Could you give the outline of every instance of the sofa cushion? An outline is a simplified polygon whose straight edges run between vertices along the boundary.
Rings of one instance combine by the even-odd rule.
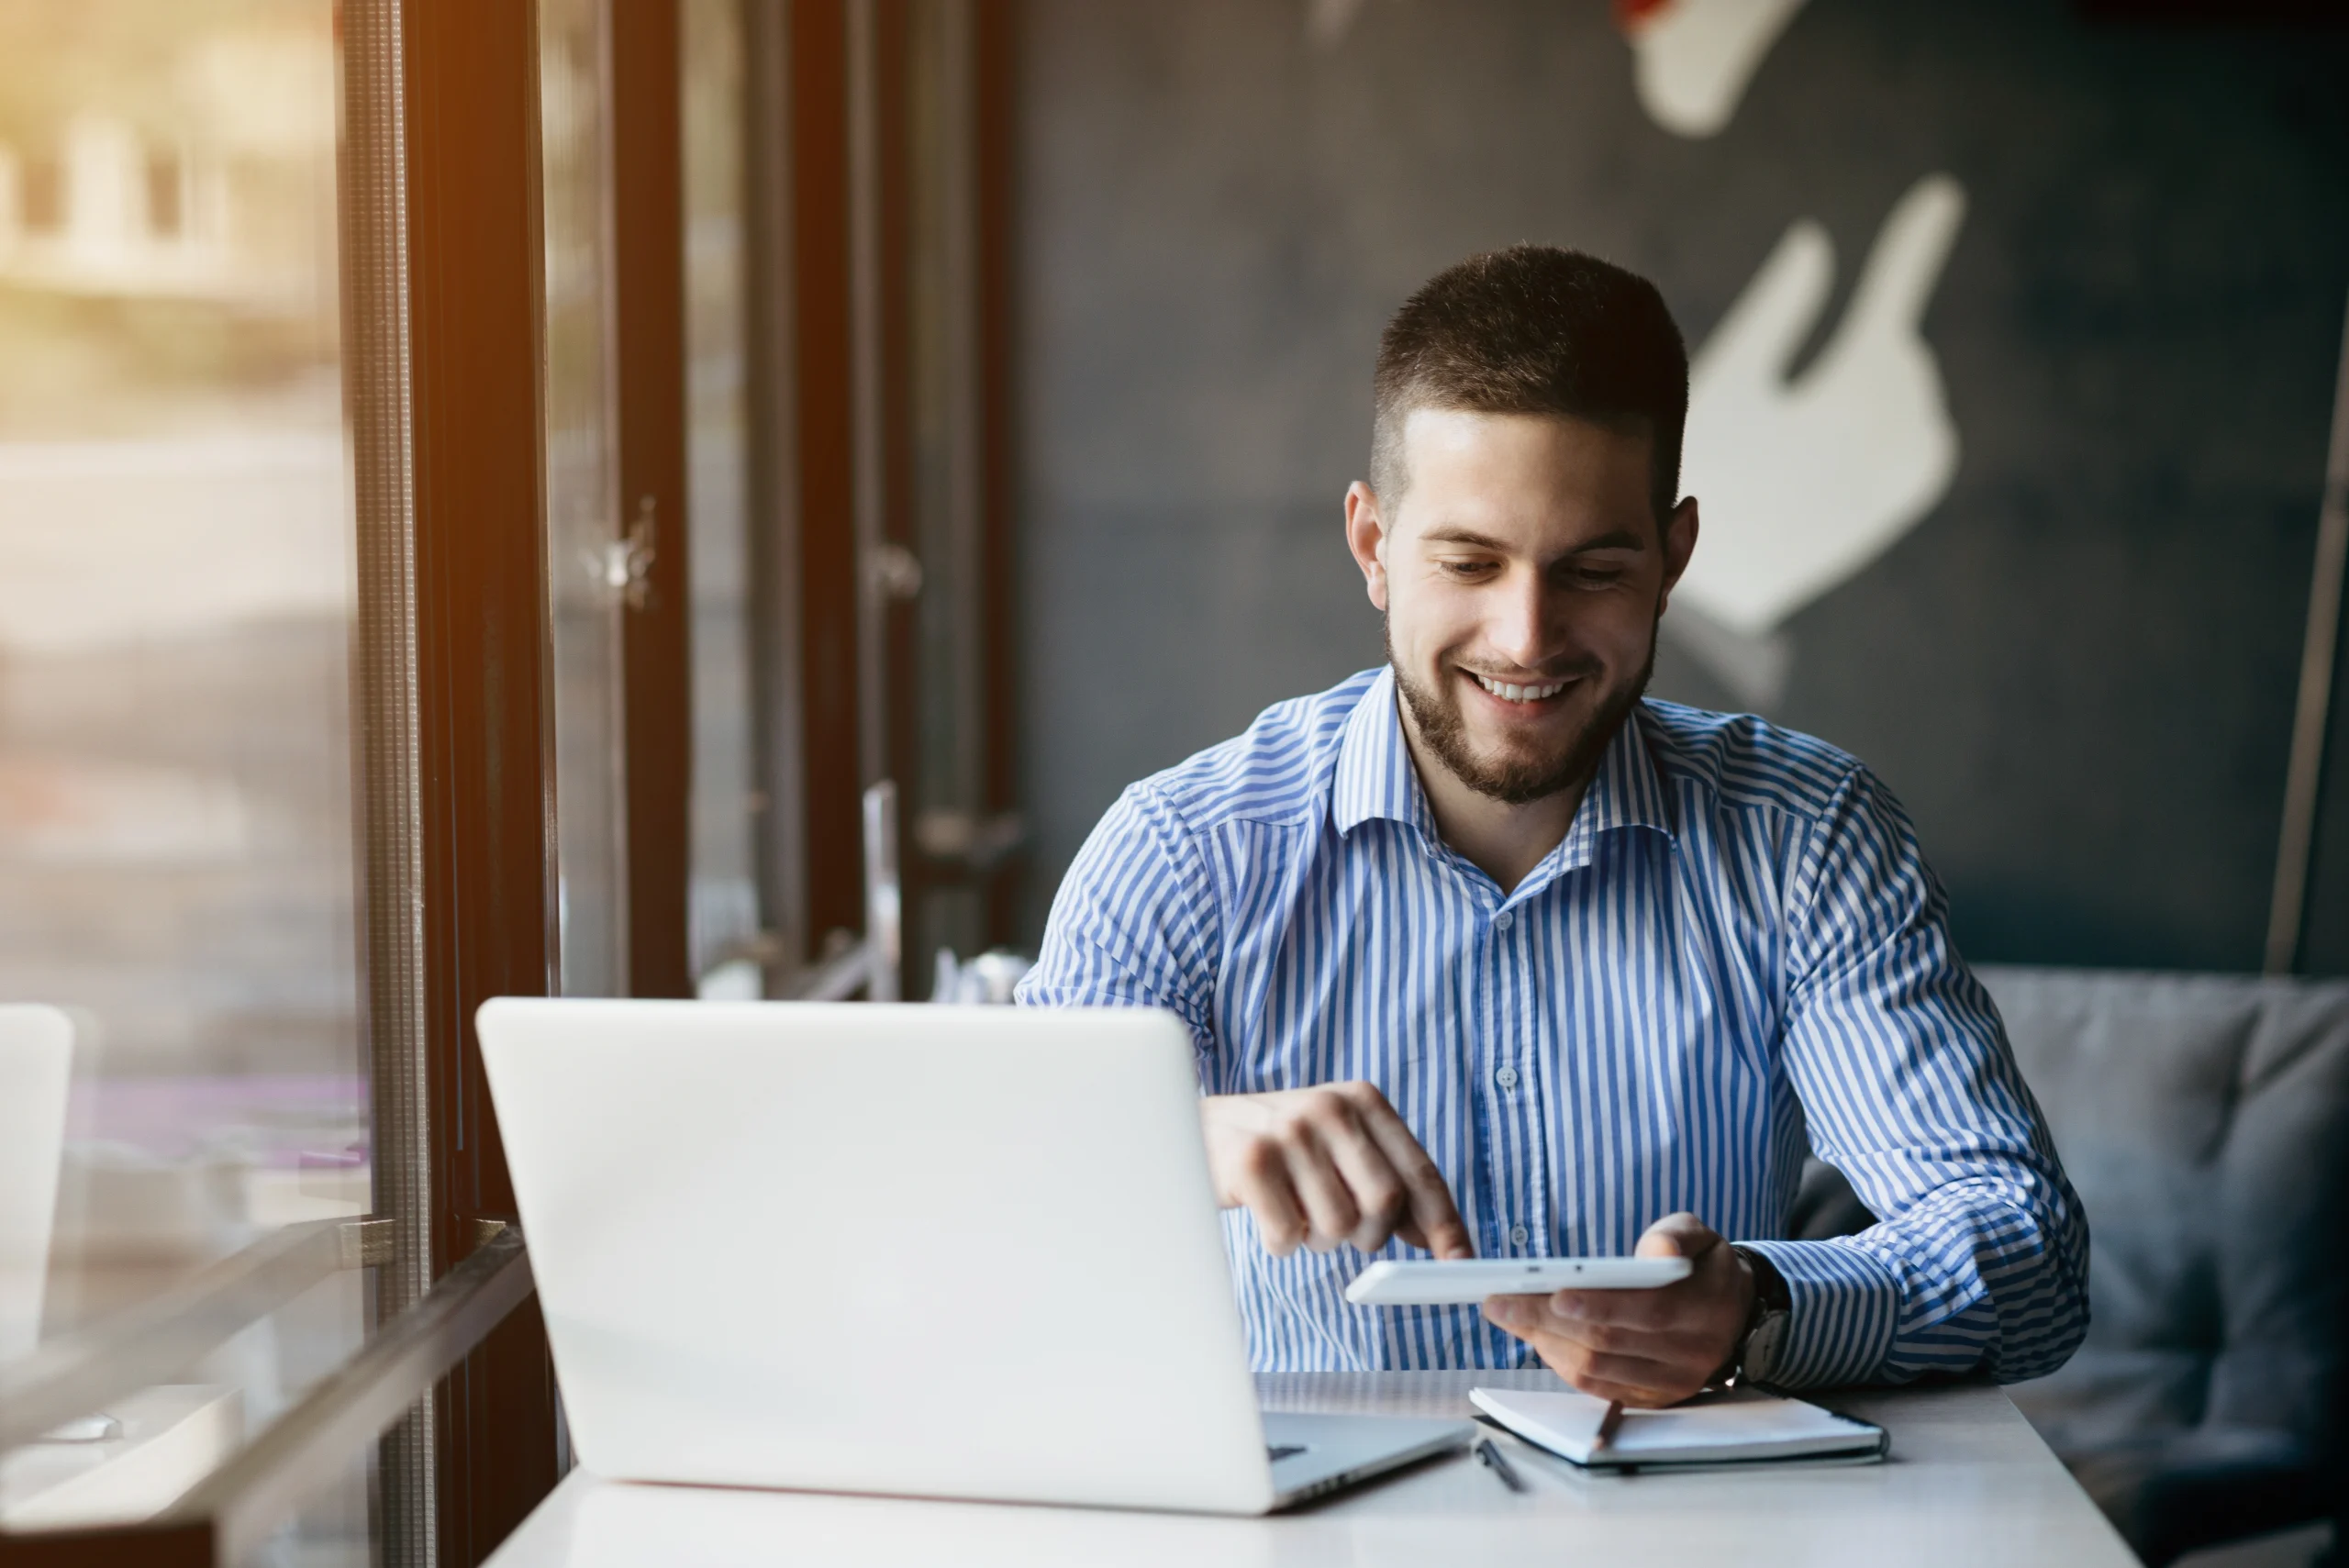
[[[2188,1430],[2107,1442],[2065,1453],[2065,1463],[2135,1551],[2149,1564],[2165,1564],[2185,1552],[2325,1516],[2332,1501],[2326,1475],[2306,1447],[2288,1433],[2207,1425]]]
[[[2089,1219],[2091,1325],[2084,1347],[2058,1372],[2009,1391],[2142,1555],[2156,1564],[2195,1547],[2317,1518],[2349,1491],[2341,1469],[2349,1342],[2349,984],[2242,977],[1985,967],[1981,972]],[[1808,1238],[1852,1233],[1875,1221],[1838,1173],[1814,1161],[1805,1168],[1791,1233]]]
[[[2196,1543],[2305,1518],[2335,1471],[2349,1307],[2349,984],[2242,977],[1988,968],[1982,971],[2090,1222],[2092,1325],[2081,1351],[2056,1374],[2012,1388],[2014,1397],[2149,1561],[2159,1562]]]

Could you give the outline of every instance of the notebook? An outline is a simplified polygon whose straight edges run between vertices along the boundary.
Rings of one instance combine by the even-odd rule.
[[[1495,1425],[1573,1463],[1597,1469],[1641,1469],[1799,1460],[1857,1462],[1879,1460],[1888,1452],[1889,1434],[1879,1426],[1840,1415],[1804,1401],[1742,1388],[1705,1394],[1665,1409],[1627,1409],[1612,1443],[1598,1449],[1597,1435],[1608,1401],[1568,1390],[1537,1392],[1478,1387],[1470,1391],[1470,1399]]]

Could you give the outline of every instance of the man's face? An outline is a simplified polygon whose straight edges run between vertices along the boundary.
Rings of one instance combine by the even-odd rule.
[[[1567,417],[1419,409],[1408,416],[1402,446],[1408,484],[1399,506],[1386,510],[1365,486],[1355,484],[1347,500],[1349,543],[1364,572],[1371,599],[1386,613],[1388,650],[1408,718],[1426,750],[1471,789],[1516,806],[1586,783],[1649,676],[1659,615],[1696,542],[1696,504],[1686,500],[1661,528],[1650,506],[1650,437]]]

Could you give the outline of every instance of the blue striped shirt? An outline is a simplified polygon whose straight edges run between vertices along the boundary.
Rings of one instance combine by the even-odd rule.
[[[1389,669],[1268,709],[1244,734],[1129,788],[1089,838],[1061,886],[1023,1004],[1160,1005],[1188,1022],[1206,1094],[1259,1092],[1360,1078],[1379,1085],[1445,1175],[1481,1256],[1627,1254],[1653,1221],[1682,1209],[1769,1257],[1793,1299],[1776,1380],[1798,1386],[1892,1380],[1981,1367],[2015,1381],[2060,1365],[2086,1331],[2087,1229],[1990,1001],[1954,950],[1942,894],[1902,810],[1867,770],[1835,748],[1757,720],[1646,700],[1616,736],[1563,841],[1509,894],[1440,839],[1400,727]],[[1272,1257],[1245,1210],[1231,1210],[1226,1235],[1255,1365],[1264,1371],[1524,1366],[1531,1351],[1466,1307],[1360,1308],[1343,1301],[1344,1285],[1371,1259],[1352,1249]],[[1784,1240],[1806,1148],[1842,1169],[1881,1223],[1849,1239]],[[1378,1256],[1422,1255],[1396,1241]]]

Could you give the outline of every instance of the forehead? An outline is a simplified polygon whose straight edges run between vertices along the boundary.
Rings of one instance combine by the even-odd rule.
[[[1404,532],[1458,528],[1531,547],[1571,548],[1578,540],[1635,527],[1644,539],[1650,526],[1651,437],[1644,428],[1545,414],[1495,414],[1419,407],[1407,416],[1400,445],[1409,476],[1397,525]]]

